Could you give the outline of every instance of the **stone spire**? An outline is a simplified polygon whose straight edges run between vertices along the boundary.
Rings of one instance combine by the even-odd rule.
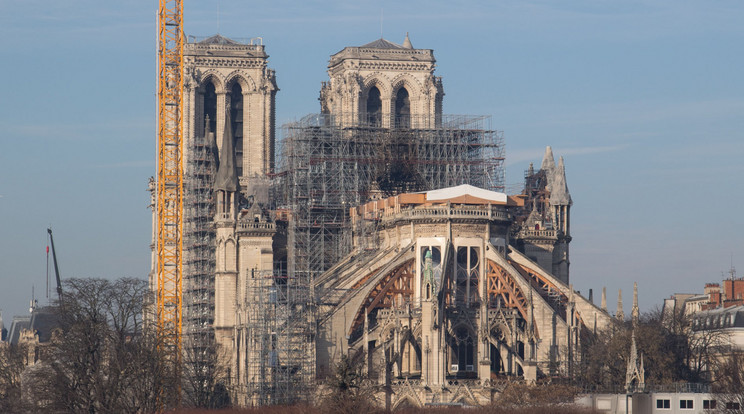
[[[635,392],[643,392],[645,388],[645,371],[643,361],[643,355],[641,354],[639,363],[635,333],[635,326],[632,331],[630,354],[628,360],[626,370],[626,382],[625,384],[626,392],[630,393]]]
[[[238,181],[233,138],[231,123],[230,112],[227,108],[225,118],[225,127],[223,137],[223,144],[220,152],[219,167],[215,179],[215,184],[214,189],[229,192],[236,192],[238,188]]]
[[[632,317],[632,332],[630,354],[628,360],[626,371],[626,382],[625,387],[627,393],[644,391],[645,387],[645,372],[642,353],[639,361],[636,343],[636,338],[635,333],[638,326],[639,318],[638,295],[637,282],[634,282],[633,305],[631,313]]]
[[[436,291],[436,283],[433,278],[432,259],[432,252],[430,247],[425,254],[423,275],[424,293],[424,300],[431,300]]]
[[[618,290],[618,299],[616,317],[618,320],[623,321],[625,317],[623,309],[622,294],[622,290]]]
[[[403,47],[404,48],[409,49],[413,49],[413,47],[411,41],[410,41],[408,32],[406,32],[406,36],[404,41],[402,45]]]
[[[541,166],[541,170],[547,171],[545,172],[550,174],[555,167],[555,162],[551,146],[547,146],[545,152],[542,162]]]
[[[639,319],[638,295],[637,283],[638,282],[634,282],[633,304],[631,312],[632,319],[633,325],[634,327],[638,325]]]
[[[214,163],[215,170],[219,168],[219,151],[216,143],[216,139],[215,134],[211,131],[210,126],[211,122],[208,113],[205,117],[204,138],[209,148],[210,154]]]
[[[549,178],[551,195],[550,196],[550,205],[572,205],[572,200],[567,186],[564,161],[562,155],[559,159],[558,166],[549,173],[553,177]],[[544,160],[542,164],[546,164]]]
[[[601,300],[601,309],[607,312],[607,304],[606,287],[603,287],[602,291]]]

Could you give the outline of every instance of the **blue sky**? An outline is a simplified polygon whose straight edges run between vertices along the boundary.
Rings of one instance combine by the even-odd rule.
[[[258,6],[239,0],[185,0],[185,31],[190,35],[220,34],[241,38],[262,37],[278,80],[277,125],[317,111],[320,82],[326,80],[327,57],[347,46],[358,46],[380,37],[381,16],[384,38],[400,43],[408,31],[414,47],[434,49],[446,93],[444,107],[446,113],[492,115],[492,127],[505,132],[508,188],[515,193],[529,162],[539,163],[546,144],[565,157],[568,183],[574,202],[572,217],[571,278],[575,288],[585,293],[593,287],[597,302],[602,286],[607,286],[609,307],[615,308],[617,289],[624,289],[626,312],[630,306],[633,280],[639,283],[641,307],[648,311],[672,293],[700,291],[705,282],[718,281],[731,264],[744,268],[743,202],[744,150],[744,3],[737,1],[486,1],[276,1]],[[0,0],[0,206],[0,308],[7,325],[12,315],[26,312],[32,284],[44,303],[46,227],[53,226],[62,277],[146,277],[149,267],[150,217],[146,184],[155,171],[156,117],[156,1],[34,0]]]

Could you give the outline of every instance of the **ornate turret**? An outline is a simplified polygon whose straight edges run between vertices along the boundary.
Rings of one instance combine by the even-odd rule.
[[[406,31],[406,36],[402,46],[407,49],[413,49],[413,47],[409,37],[409,33],[407,32]]]
[[[541,170],[546,171],[546,173],[550,173],[555,167],[555,162],[554,157],[551,146],[547,146],[544,155],[541,165]]]
[[[618,290],[618,299],[617,306],[616,317],[619,321],[623,321],[625,317],[625,315],[623,309],[622,294],[622,290]]]
[[[552,149],[549,145],[545,150],[539,171],[535,171],[532,163],[525,174],[525,188],[522,194],[526,197],[524,207],[515,220],[515,237],[517,247],[530,258],[565,283],[569,283],[569,244],[571,240],[570,229],[570,209],[572,202],[567,185],[564,159],[560,157],[558,166],[556,166]]]
[[[552,206],[568,206],[572,205],[572,200],[567,185],[566,180],[564,160],[562,156],[560,156],[558,165],[553,172],[550,187],[551,194],[550,195],[550,202]]]
[[[636,342],[636,329],[639,323],[639,313],[637,291],[637,283],[634,283],[634,295],[632,311],[632,331],[630,352],[626,369],[626,380],[625,387],[627,393],[638,392],[643,392],[645,388],[645,371],[642,353],[639,360]]]

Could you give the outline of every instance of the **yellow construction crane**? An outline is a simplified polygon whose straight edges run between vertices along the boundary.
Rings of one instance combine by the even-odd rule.
[[[180,391],[177,385],[180,372],[182,320],[182,269],[183,179],[182,101],[183,87],[183,0],[159,0],[158,23],[158,106],[159,112],[157,198],[157,326],[160,339],[160,348],[168,362],[174,383],[163,384],[159,391],[161,407],[178,404]]]

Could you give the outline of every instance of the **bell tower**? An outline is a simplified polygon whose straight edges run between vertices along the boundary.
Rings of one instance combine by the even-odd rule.
[[[390,128],[425,128],[437,126],[441,123],[443,90],[441,78],[434,75],[435,61],[432,49],[414,49],[407,33],[404,43],[400,45],[381,38],[359,47],[347,47],[331,56],[328,68],[330,81],[323,82],[320,93],[321,113],[335,115],[335,122],[342,125],[357,125]]]
[[[190,38],[184,49],[185,92],[184,97],[184,127],[187,158],[195,137],[204,136],[206,128],[216,132],[216,143],[219,149],[224,145],[223,125],[229,114],[237,172],[242,193],[246,193],[246,187],[253,177],[263,177],[274,169],[275,124],[275,97],[278,90],[274,71],[268,68],[268,57],[260,38],[244,42],[230,39],[220,35],[215,35],[195,42]],[[205,128],[205,121],[208,117],[210,123]]]

